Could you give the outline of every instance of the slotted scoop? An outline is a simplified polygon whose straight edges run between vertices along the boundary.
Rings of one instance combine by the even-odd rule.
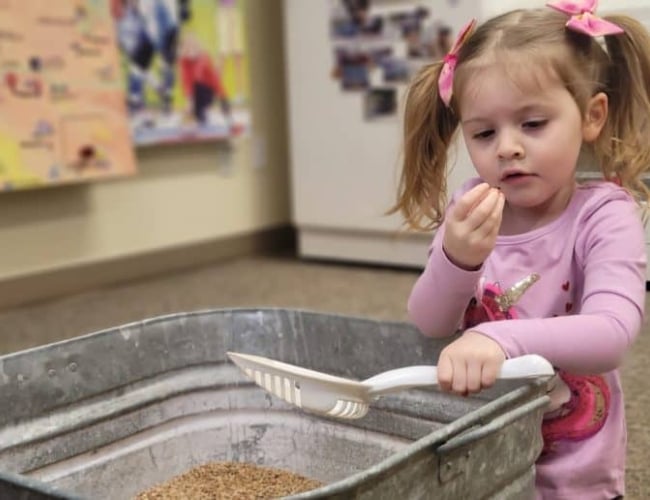
[[[337,418],[356,419],[364,417],[368,411],[370,403],[379,396],[411,388],[437,385],[437,370],[435,366],[427,365],[410,366],[386,371],[365,380],[359,381],[331,375],[263,357],[247,354],[228,352],[229,358],[253,380],[256,384],[289,403],[308,411]],[[522,379],[554,376],[554,370],[551,364],[539,355],[526,355],[504,361],[498,379]]]

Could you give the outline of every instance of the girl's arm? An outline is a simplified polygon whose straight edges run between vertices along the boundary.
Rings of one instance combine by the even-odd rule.
[[[501,193],[479,179],[470,179],[454,196],[447,210],[443,224],[439,227],[433,240],[426,267],[412,290],[408,303],[409,316],[422,333],[434,337],[445,337],[453,334],[459,329],[463,313],[473,295],[482,270],[484,261],[493,250],[499,230],[505,199]]]
[[[490,337],[498,343],[509,357],[532,353],[544,356],[556,367],[576,373],[603,373],[619,367],[623,357],[640,330],[643,319],[645,299],[645,269],[646,263],[645,236],[636,205],[630,200],[613,200],[599,208],[588,220],[577,241],[575,255],[577,263],[582,266],[584,273],[583,297],[579,314],[555,318],[510,320],[479,324],[472,329]]]
[[[449,260],[442,247],[442,241],[445,229],[444,222],[438,229],[434,237],[426,267],[414,286],[408,300],[408,310],[409,318],[424,335],[435,337],[443,337],[452,335],[459,329],[463,314],[470,300],[474,294],[475,288],[481,275],[482,268],[475,271],[467,271],[458,267]]]
[[[591,299],[583,307],[586,312],[576,315],[544,319],[532,319],[508,320],[478,325],[472,329],[494,339],[510,357],[533,353],[543,356],[556,367],[577,374],[597,374],[613,370],[619,367],[625,354],[639,331],[642,319],[642,311],[627,299],[616,295],[608,296],[604,294],[600,297]]]
[[[482,270],[483,262],[493,250],[500,224],[505,199],[501,193],[479,179],[473,179],[466,183],[454,196],[447,210],[444,222],[438,229],[434,238],[425,270],[416,283],[409,298],[408,309],[410,320],[426,335],[436,337],[450,336],[459,328],[463,313],[473,295]]]

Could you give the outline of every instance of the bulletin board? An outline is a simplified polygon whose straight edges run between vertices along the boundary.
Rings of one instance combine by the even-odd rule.
[[[56,184],[74,183],[96,179],[134,174],[136,167],[126,112],[124,92],[114,27],[107,0],[0,0],[0,190],[4,191]]]

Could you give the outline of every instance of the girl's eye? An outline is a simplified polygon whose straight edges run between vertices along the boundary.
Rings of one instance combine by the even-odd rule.
[[[538,129],[544,127],[548,122],[548,120],[530,120],[532,121],[527,121],[523,123],[523,127],[525,128],[532,129]]]
[[[493,130],[484,130],[473,135],[473,138],[478,139],[486,139],[492,136],[494,132]]]

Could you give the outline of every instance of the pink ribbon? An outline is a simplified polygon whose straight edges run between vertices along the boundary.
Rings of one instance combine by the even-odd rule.
[[[575,1],[565,0],[549,2],[546,5],[551,8],[571,16],[569,20],[566,24],[567,28],[593,37],[620,34],[624,33],[624,30],[619,26],[595,15],[595,11],[598,4],[598,0],[579,0]]]
[[[449,52],[443,59],[443,66],[438,81],[438,88],[440,97],[447,107],[450,105],[453,91],[453,82],[455,70],[458,59],[458,52],[463,45],[472,33],[476,26],[476,19],[472,19],[463,27]]]

